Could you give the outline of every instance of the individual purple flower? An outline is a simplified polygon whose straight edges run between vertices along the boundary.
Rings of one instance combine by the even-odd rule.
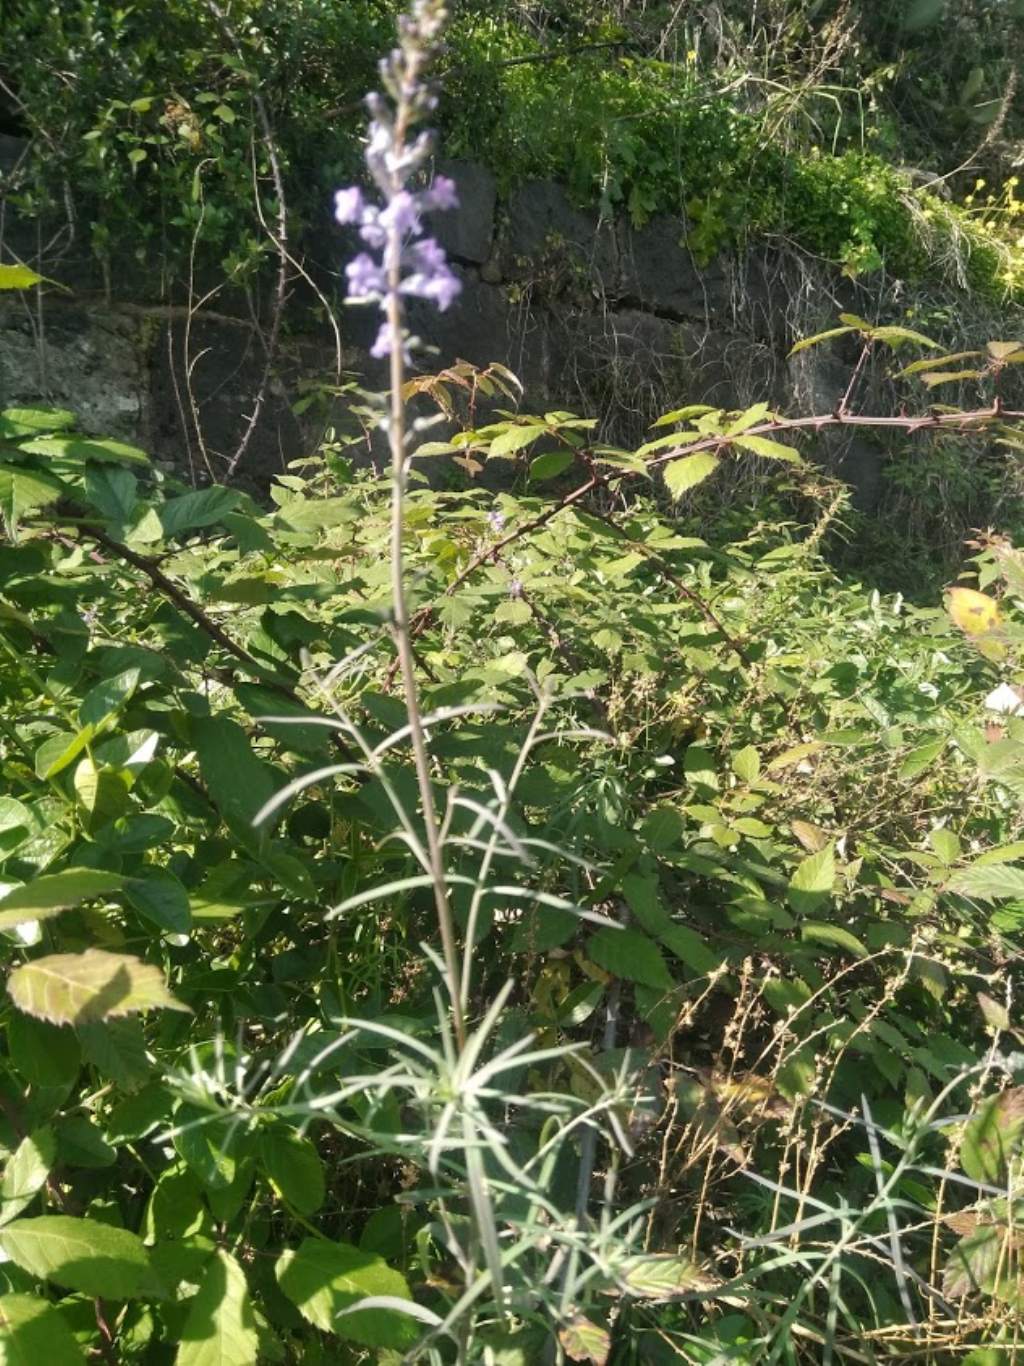
[[[403,189],[394,194],[387,206],[379,215],[379,221],[382,227],[388,230],[394,229],[397,233],[404,237],[418,232],[420,228],[420,207],[416,197],[408,190]]]
[[[370,355],[376,359],[384,359],[390,355],[391,349],[391,336],[389,326],[385,322],[380,328],[376,339],[370,350]]]
[[[488,514],[487,519],[490,527],[493,533],[498,534],[504,529],[506,522],[506,516],[501,510],[496,508],[491,510]]]
[[[458,197],[455,183],[451,178],[441,175],[437,175],[427,190],[421,195],[421,203],[425,211],[450,210],[458,207]]]
[[[517,578],[513,578],[509,584],[509,596],[513,599],[518,599],[522,597],[523,591],[523,583]]]
[[[387,240],[387,234],[385,230],[380,224],[380,212],[375,206],[367,206],[363,212],[360,230],[360,236],[364,242],[374,250],[382,250]]]
[[[385,272],[374,258],[364,252],[355,257],[346,267],[346,275],[348,279],[348,295],[353,298],[377,298],[385,292],[387,284]]]
[[[366,206],[362,191],[357,187],[351,187],[337,191],[335,197],[335,218],[342,225],[353,224],[361,221]]]
[[[405,259],[412,267],[412,271],[403,281],[401,287],[403,293],[435,302],[441,311],[445,311],[461,291],[461,283],[448,266],[445,253],[435,239],[429,238],[414,243],[405,254]]]

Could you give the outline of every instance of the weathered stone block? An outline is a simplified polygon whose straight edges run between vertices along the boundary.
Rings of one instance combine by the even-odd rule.
[[[468,161],[438,161],[436,170],[455,181],[459,197],[459,206],[457,210],[436,213],[429,218],[430,229],[449,255],[457,261],[480,265],[488,260],[492,253],[497,199],[497,186],[494,176],[482,166]]]
[[[614,225],[610,220],[601,220],[596,213],[577,209],[560,186],[547,180],[527,183],[514,192],[508,205],[507,224],[502,253],[507,278],[526,279],[553,268],[563,277],[556,283],[563,288],[571,288],[573,274],[579,274],[578,283],[594,296],[613,298],[618,294],[618,253]]]

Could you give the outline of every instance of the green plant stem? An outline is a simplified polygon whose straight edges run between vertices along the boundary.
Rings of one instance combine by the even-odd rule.
[[[421,712],[404,579],[403,528],[406,475],[405,370],[402,304],[399,291],[401,280],[401,236],[393,227],[388,234],[386,257],[388,284],[386,315],[391,341],[389,434],[392,462],[390,561],[392,596],[392,629],[403,687],[413,756],[422,809],[428,868],[431,880],[452,1009],[454,1032],[460,1053],[466,1045],[465,1020],[462,1005],[461,974],[452,911],[448,895],[426,737]],[[408,111],[400,106],[396,126],[396,140],[402,146],[408,123]]]

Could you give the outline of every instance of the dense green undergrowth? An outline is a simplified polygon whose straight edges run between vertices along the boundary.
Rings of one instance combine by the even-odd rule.
[[[141,451],[76,434],[73,413],[7,410],[3,422],[0,673],[0,923],[7,968],[0,1104],[3,1339],[35,1360],[206,1363],[450,1360],[527,1363],[546,1351],[580,1362],[817,1361],[848,1348],[880,1361],[947,1357],[987,1341],[986,1363],[1014,1360],[1021,1289],[1016,1234],[1022,1066],[1015,1000],[1024,909],[1024,721],[1016,716],[1024,563],[1005,540],[979,546],[969,591],[916,608],[835,577],[819,553],[843,490],[827,489],[817,523],[762,528],[736,541],[687,535],[649,499],[556,503],[544,487],[590,459],[586,424],[563,412],[504,420],[455,442],[457,460],[510,459],[523,470],[508,493],[415,488],[403,523],[414,626],[453,904],[464,936],[470,1048],[456,1058],[439,1007],[430,888],[411,854],[419,818],[389,640],[388,481],[351,465],[343,440],[278,479],[266,510],[229,488],[184,489],[155,475]],[[489,1209],[496,1250],[462,1299],[469,1226],[486,1228]],[[417,388],[456,408],[461,387],[509,384],[463,369]],[[696,454],[666,468],[676,495],[715,468]],[[675,414],[740,434],[757,415]],[[636,470],[643,457],[599,450],[610,470]]]
[[[914,187],[899,168],[900,157],[920,150],[920,132],[900,139],[898,118],[882,97],[911,57],[885,63],[880,51],[870,58],[852,29],[819,73],[800,70],[801,41],[810,64],[829,23],[808,19],[805,36],[784,33],[766,55],[751,45],[751,67],[690,29],[658,57],[659,15],[653,11],[639,31],[601,8],[533,18],[515,7],[474,6],[463,11],[451,37],[443,114],[448,152],[489,161],[506,184],[545,175],[566,182],[580,201],[626,212],[638,224],[659,211],[687,215],[689,245],[700,263],[762,234],[780,235],[858,277],[880,271],[905,280],[940,277],[997,299],[1020,292],[1022,279],[1019,204],[1004,168],[986,193],[959,204]],[[177,3],[116,8],[90,0],[57,7],[35,0],[5,17],[4,73],[16,126],[31,136],[29,152],[4,191],[17,211],[46,220],[56,258],[86,241],[105,269],[133,255],[170,290],[196,269],[218,272],[230,286],[250,286],[275,252],[265,225],[276,222],[275,160],[282,174],[291,244],[320,231],[331,192],[359,161],[360,93],[373,78],[373,55],[388,45],[391,5],[249,0],[226,7],[227,28],[207,6]],[[959,61],[984,63],[970,71],[978,110],[995,120],[991,87],[1002,78],[997,37],[980,18],[965,34]],[[954,132],[959,95],[954,66],[934,119]],[[940,165],[950,150],[940,138],[934,147]],[[861,86],[845,75],[861,63]]]

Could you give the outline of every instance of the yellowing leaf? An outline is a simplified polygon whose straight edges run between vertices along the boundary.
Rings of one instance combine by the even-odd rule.
[[[32,960],[13,971],[8,980],[8,991],[18,1008],[26,1013],[56,1024],[84,1024],[153,1008],[189,1010],[168,991],[161,969],[130,956],[91,949],[81,954],[58,954]]]
[[[984,594],[972,589],[961,587],[954,587],[948,591],[947,609],[951,618],[956,625],[969,636],[983,635],[997,628],[1000,623],[1000,617],[997,603]]]
[[[767,766],[766,771],[771,772],[797,763],[817,753],[825,747],[823,741],[810,741],[793,746],[774,758]]]
[[[560,1344],[567,1357],[574,1362],[591,1362],[595,1366],[605,1366],[611,1347],[610,1335],[606,1329],[582,1315],[577,1315],[559,1329],[558,1336]]]
[[[1,264],[0,269],[0,290],[22,290],[30,288],[42,281],[43,277],[24,265],[8,264]]]

